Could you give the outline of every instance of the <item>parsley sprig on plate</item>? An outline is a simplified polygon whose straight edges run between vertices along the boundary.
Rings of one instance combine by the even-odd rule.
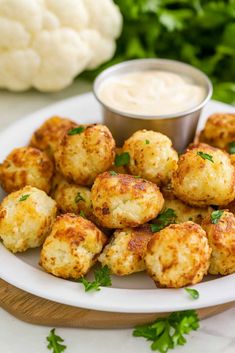
[[[163,213],[159,214],[157,218],[156,219],[154,224],[151,224],[151,228],[152,232],[157,232],[161,230],[170,224],[175,223],[177,216],[174,210],[170,208],[167,208]]]
[[[92,291],[98,291],[101,289],[100,286],[111,286],[112,282],[111,283],[110,271],[107,265],[104,266],[95,270],[94,271],[94,275],[95,279],[93,281],[89,281],[85,278],[83,277],[78,280],[78,282],[83,284],[85,289],[85,292]]]
[[[196,311],[192,310],[186,310],[188,311],[177,312],[171,313],[168,317],[164,318],[160,318],[156,320],[150,324],[141,326],[137,326],[133,332],[133,336],[138,337],[143,337],[152,342],[151,349],[162,353],[166,353],[169,349],[173,349],[178,345],[184,345],[186,342],[186,338],[183,336],[193,330],[197,330],[199,327],[199,320]]]
[[[195,300],[199,298],[199,293],[196,289],[188,288],[184,288],[187,293],[188,293],[191,298]]]
[[[65,341],[60,337],[61,336],[56,335],[55,330],[55,328],[51,330],[49,335],[48,335],[46,339],[47,339],[48,343],[47,347],[48,349],[53,351],[53,353],[61,353],[65,351],[67,347],[66,345],[60,344]]]

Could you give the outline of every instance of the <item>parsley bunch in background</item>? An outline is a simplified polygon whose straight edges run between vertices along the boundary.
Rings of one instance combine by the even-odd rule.
[[[117,50],[113,59],[99,69],[99,71],[103,70],[107,66],[126,60],[137,58],[155,57],[164,58],[175,59],[186,62],[197,67],[209,75],[212,80],[214,87],[214,98],[229,103],[235,103],[235,0],[113,0],[119,7],[123,15],[124,20],[123,31],[117,43]],[[95,71],[86,74],[86,77],[93,77],[99,72]]]

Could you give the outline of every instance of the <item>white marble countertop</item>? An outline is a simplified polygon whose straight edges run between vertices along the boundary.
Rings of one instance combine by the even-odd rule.
[[[151,352],[149,345],[144,339],[132,337],[132,330],[102,330],[72,329],[58,328],[57,333],[64,338],[67,345],[66,353],[91,353],[95,352],[104,353],[143,353]],[[200,328],[197,332],[194,332],[188,336],[188,342],[185,346],[176,348],[173,352],[184,353],[235,353],[235,307],[211,318],[201,321]],[[91,87],[89,83],[77,81],[71,86],[62,92],[53,94],[44,94],[33,91],[25,93],[11,93],[0,90],[0,130],[14,121],[34,111],[59,100],[84,92],[89,91]],[[27,324],[16,319],[0,308],[0,353],[45,353],[50,351],[46,347],[46,338],[51,328]]]

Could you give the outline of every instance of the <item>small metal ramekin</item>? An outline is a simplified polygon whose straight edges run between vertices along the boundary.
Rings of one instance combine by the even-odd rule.
[[[199,70],[187,64],[178,61],[165,59],[138,59],[121,63],[113,66],[103,71],[96,79],[94,83],[93,90],[95,97],[101,104],[103,112],[104,124],[108,126],[112,133],[116,141],[118,146],[122,146],[123,142],[137,130],[144,129],[158,131],[168,136],[172,141],[175,148],[179,151],[184,150],[187,145],[192,142],[195,134],[200,114],[202,109],[211,97],[212,93],[212,85],[208,77]],[[206,92],[204,100],[190,109],[175,114],[159,115],[154,115],[132,114],[112,108],[101,101],[98,94],[101,83],[108,78],[118,75],[141,70],[157,70],[173,72],[188,77],[198,84],[204,87]]]

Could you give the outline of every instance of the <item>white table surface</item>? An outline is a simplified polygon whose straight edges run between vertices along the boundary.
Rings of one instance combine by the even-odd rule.
[[[123,330],[102,330],[72,329],[58,328],[57,333],[63,337],[67,346],[66,353],[92,353],[96,352],[101,353],[141,353],[150,352],[149,344],[144,339],[132,337],[132,330],[127,329]],[[176,348],[173,352],[180,353],[235,353],[235,307],[211,318],[201,321],[200,328],[197,332],[194,332],[188,336],[188,342],[185,346]],[[89,91],[91,87],[89,83],[77,80],[73,85],[59,93],[49,94],[45,94],[34,91],[23,93],[13,93],[0,91],[0,130],[14,121],[34,111],[59,100],[84,92]],[[0,353],[44,353],[49,352],[46,346],[46,338],[51,328],[27,324],[16,319],[0,308]]]

